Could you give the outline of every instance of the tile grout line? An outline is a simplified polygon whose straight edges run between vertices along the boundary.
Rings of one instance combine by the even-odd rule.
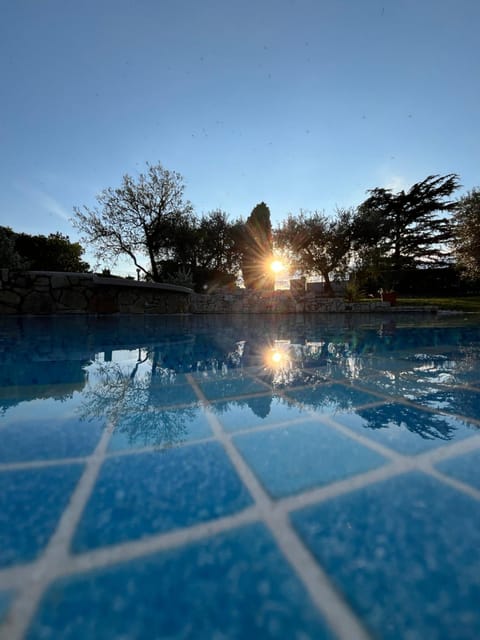
[[[123,560],[127,561],[145,553],[169,549],[214,533],[222,532],[262,518],[258,507],[252,506],[238,513],[170,532],[157,534],[145,538],[107,546],[69,556],[68,565],[64,565],[56,571],[56,578],[88,569],[95,568]],[[278,500],[271,509],[276,512],[285,513],[362,488],[376,482],[404,472],[408,469],[395,463],[391,463],[374,470],[357,475],[347,479]],[[21,584],[23,579],[34,571],[38,561],[0,570],[0,581],[11,584]]]
[[[116,562],[130,560],[145,554],[171,549],[198,539],[234,528],[261,518],[260,511],[255,507],[250,507],[239,513],[167,533],[155,534],[146,538],[104,547],[69,557],[69,563],[57,571],[55,577],[60,577],[95,568],[104,567]],[[434,476],[461,491],[479,499],[478,491],[435,470],[431,473],[432,463],[473,450],[463,441],[450,446],[456,451],[451,451],[449,455],[432,456],[446,451],[436,451],[386,464],[379,468],[297,494],[279,499],[273,507],[274,511],[286,515],[292,511],[323,502],[385,480],[414,470],[418,470]],[[37,562],[0,570],[0,576],[6,584],[17,586],[34,570]],[[480,447],[480,437],[474,441],[474,450]]]
[[[473,435],[462,440],[418,455],[407,455],[401,454],[386,446],[371,440],[366,436],[359,434],[345,426],[335,420],[335,415],[331,416],[327,414],[320,415],[302,403],[293,399],[294,404],[304,410],[313,417],[354,440],[401,465],[403,460],[403,470],[398,471],[401,473],[415,469],[422,471],[440,480],[448,477],[435,470],[432,465],[435,462],[466,453],[480,446],[480,435]],[[463,493],[467,493],[471,497],[477,498],[477,493],[469,485],[456,481],[455,487]],[[449,417],[452,414],[441,414],[437,411],[430,409],[426,412]],[[406,406],[411,406],[409,402],[405,402]],[[420,409],[419,405],[413,405]]]
[[[73,556],[68,557],[68,539],[63,542],[60,533],[62,520],[71,514],[73,499],[85,477],[87,470],[97,464],[97,471],[89,490],[86,486],[83,504],[77,511],[77,519],[63,527],[66,531],[70,528],[70,539],[74,532],[77,522],[95,484],[96,476],[105,457],[106,448],[111,434],[106,429],[94,453],[88,458],[69,459],[68,464],[81,462],[86,464],[86,468],[71,498],[70,503],[63,512],[55,533],[43,554],[37,561],[24,567],[19,568],[23,576],[27,575],[24,569],[28,568],[29,574],[40,571],[40,580],[44,580],[45,586],[55,577],[69,574],[110,563],[130,559],[124,556],[137,557],[149,552],[171,548],[187,542],[191,539],[196,539],[238,526],[244,522],[249,522],[255,520],[255,511],[250,512],[244,519],[240,518],[236,521],[225,520],[219,528],[214,525],[220,521],[215,521],[201,525],[203,529],[194,527],[195,531],[190,528],[185,531],[185,535],[180,532],[155,537],[151,540],[137,541],[131,545],[124,545],[125,549],[116,546],[111,550],[100,550],[91,554],[83,554],[77,557]],[[435,477],[440,481],[451,485],[460,491],[478,499],[479,495],[476,490],[439,472],[432,467],[433,463],[472,450],[472,443],[476,449],[480,444],[480,436],[473,436],[464,440],[415,456],[403,456],[397,453],[398,461],[381,468],[389,471],[383,477],[389,477],[398,473],[402,473],[412,468],[416,468]],[[315,562],[309,555],[309,550],[305,549],[288,523],[288,511],[311,503],[354,490],[375,482],[382,480],[381,474],[377,477],[369,477],[374,471],[361,475],[361,481],[357,484],[354,477],[342,487],[343,481],[336,483],[333,492],[329,487],[321,488],[288,498],[272,505],[272,501],[267,497],[267,514],[271,511],[270,518],[279,520],[281,530],[289,531],[295,542],[301,546],[298,557],[302,557],[301,548],[310,558],[309,562]],[[217,426],[219,430],[214,430],[214,434],[223,444],[228,441],[235,454],[240,456],[231,441],[231,434],[226,434],[223,430],[218,419],[210,409],[211,404],[197,387],[195,381],[192,385],[206,410],[212,430],[212,420]],[[57,551],[61,549],[62,543],[67,551],[65,558],[69,561],[69,566],[58,571],[47,565],[47,555],[58,533],[59,537]],[[340,431],[347,429],[350,437],[354,432],[343,426],[339,430],[337,424],[332,420],[335,427]],[[319,418],[318,414],[314,415],[310,412],[306,419]],[[48,466],[52,461],[45,461],[45,465],[31,465],[32,468],[36,466]],[[265,510],[261,509],[264,519],[268,524],[269,518],[265,516]],[[330,590],[332,590],[327,576],[322,577],[327,582]],[[43,592],[41,588],[37,601],[39,601]],[[324,610],[325,604],[320,604],[320,611]],[[238,464],[232,460],[235,467],[239,472]],[[225,447],[231,459],[230,449]],[[243,459],[239,457],[240,464],[244,464]],[[295,558],[290,563],[295,567]],[[32,605],[32,616],[36,605]],[[341,637],[352,638],[348,634]],[[9,635],[9,640],[13,640],[13,636]],[[260,485],[260,492],[265,492]],[[41,575],[46,568],[45,576]],[[103,450],[101,446],[105,439]],[[254,483],[258,484],[255,476]],[[131,451],[132,455],[138,451]],[[290,544],[295,544],[290,539]],[[319,588],[317,583],[314,588]],[[342,606],[347,606],[342,601]],[[27,620],[25,627],[29,624]],[[259,515],[257,519],[263,517]]]
[[[106,426],[94,453],[87,462],[83,473],[70,497],[69,503],[61,515],[58,524],[43,553],[32,568],[33,579],[21,590],[11,606],[7,620],[2,631],[9,640],[22,640],[45,590],[49,584],[58,575],[58,568],[67,563],[69,558],[69,546],[84,508],[93,490],[96,480],[105,457],[105,452],[114,427],[110,424]]]
[[[237,513],[183,528],[164,533],[154,534],[147,537],[105,546],[76,554],[69,554],[61,566],[50,567],[49,580],[65,577],[91,570],[104,568],[116,563],[127,562],[148,554],[169,550],[223,532],[258,521],[261,517],[258,507],[253,505]],[[0,586],[3,589],[11,588],[20,590],[24,581],[29,578],[38,571],[39,560],[29,563],[0,570],[1,579],[5,584]]]
[[[277,510],[286,513],[299,510],[305,507],[318,504],[365,488],[369,486],[400,475],[407,473],[415,468],[408,459],[404,461],[391,461],[377,468],[324,486],[316,487],[308,491],[281,499],[276,507]]]
[[[231,437],[240,436],[277,429],[292,427],[309,422],[316,422],[327,424],[355,439],[364,437],[334,420],[337,414],[319,413],[298,401],[288,398],[288,400],[305,411],[305,415],[301,417],[232,430],[225,426],[224,430]],[[467,441],[476,447],[477,440],[480,436],[480,432],[463,440],[440,446],[430,451],[415,455],[401,454],[385,445],[379,444],[365,436],[368,442],[385,449],[378,449],[384,456],[388,450],[388,457],[398,456],[418,459],[430,456],[440,460],[469,451],[463,444]],[[0,473],[21,470],[44,468],[54,466],[65,466],[73,464],[86,464],[96,453],[83,456],[32,460],[7,463],[0,463]],[[155,451],[163,451],[171,448],[186,447],[217,439],[214,435],[207,435],[190,440],[165,444],[139,446],[109,451],[106,455],[107,458],[134,455]],[[384,403],[367,403],[369,404],[355,406],[350,410],[342,410],[341,413],[355,413],[359,410],[372,407],[383,406]],[[450,414],[439,413],[433,410],[433,413],[446,417],[457,417]],[[204,409],[216,403],[201,402]],[[366,440],[361,439],[362,443],[366,444]],[[284,397],[282,393],[278,397]]]
[[[62,572],[61,577],[95,569],[101,569],[117,564],[131,561],[155,553],[168,551],[239,527],[248,525],[258,521],[261,517],[258,507],[253,505],[235,514],[219,518],[181,529],[177,529],[167,533],[155,534],[149,537],[103,547],[70,557],[68,567]]]
[[[320,611],[330,628],[337,634],[338,640],[370,640],[370,636],[348,605],[334,588],[329,579],[293,530],[286,515],[275,509],[275,505],[235,447],[230,437],[224,432],[216,415],[210,410],[208,401],[195,379],[186,374],[199,399],[205,403],[206,411],[212,430],[222,444],[237,472],[254,499],[260,511],[262,521],[266,524],[283,554],[296,574],[302,581],[310,597]]]
[[[447,459],[465,454],[480,448],[480,434],[476,434],[457,441],[417,455],[414,458],[422,463],[435,464]]]
[[[440,471],[430,465],[426,464],[422,471],[424,471],[442,483],[447,485],[470,497],[480,501],[480,492],[479,490]]]
[[[404,460],[392,461],[378,468],[323,486],[314,488],[295,495],[282,498],[275,502],[275,511],[285,513],[325,501],[401,474],[414,470],[422,471],[431,475],[478,499],[478,491],[438,471],[432,466],[438,462],[467,453],[480,448],[480,436],[474,436],[459,442],[414,456],[407,456]],[[243,523],[252,521],[259,516],[253,507],[236,514],[167,533],[156,534],[147,538],[101,548],[70,557],[70,566],[58,571],[58,577],[91,568],[105,565],[121,560],[130,560],[142,554],[175,547],[201,537],[239,526]],[[0,583],[20,585],[23,579],[33,571],[38,561],[29,564],[0,569]],[[224,437],[231,438],[231,434],[226,433]],[[218,439],[214,435],[209,441]]]

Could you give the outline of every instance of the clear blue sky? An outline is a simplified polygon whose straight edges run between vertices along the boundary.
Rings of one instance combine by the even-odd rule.
[[[358,205],[365,197],[365,190],[379,186],[403,188],[433,173],[458,173],[465,190],[480,185],[480,93],[479,0],[4,0],[1,5],[0,46],[1,93],[0,108],[0,224],[29,233],[65,232],[74,240],[79,238],[69,222],[74,205],[95,205],[95,195],[107,186],[118,186],[124,173],[135,175],[150,161],[180,172],[186,180],[186,193],[199,214],[220,207],[233,217],[248,215],[255,204],[263,200],[270,206],[274,226],[290,212]]]

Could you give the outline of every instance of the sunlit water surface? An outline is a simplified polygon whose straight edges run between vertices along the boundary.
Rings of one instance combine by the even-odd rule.
[[[3,318],[0,333],[0,614],[2,638],[300,638],[450,638],[480,638],[480,331],[478,317],[372,316],[285,316],[107,318]]]

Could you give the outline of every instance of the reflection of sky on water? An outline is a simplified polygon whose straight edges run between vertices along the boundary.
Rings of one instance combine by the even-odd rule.
[[[126,327],[119,321],[102,321],[98,332],[95,323],[76,323],[77,332],[69,332],[68,323],[55,322],[56,332],[46,333],[39,347],[35,325],[24,320],[4,330],[13,348],[2,351],[3,366],[0,406],[4,415],[0,425],[24,428],[33,414],[48,419],[95,421],[118,425],[111,447],[167,446],[176,442],[209,437],[210,427],[199,402],[212,402],[211,409],[227,432],[292,422],[307,415],[335,415],[343,411],[358,413],[363,429],[397,428],[421,434],[425,438],[444,438],[459,425],[434,423],[424,411],[422,420],[416,420],[412,412],[406,419],[399,414],[407,409],[397,409],[397,419],[383,420],[368,418],[357,408],[394,399],[480,420],[480,401],[474,385],[480,382],[480,329],[468,323],[460,326],[436,325],[397,327],[394,322],[360,324],[322,323],[319,319],[277,318],[269,322],[260,317],[230,321],[197,319],[161,322],[158,327],[129,319]],[[458,385],[471,385],[464,390]],[[45,319],[40,326],[45,331]]]
[[[345,583],[356,579],[368,612],[385,595],[390,605],[391,593],[377,577],[384,575],[387,586],[399,583],[407,594],[419,587],[410,601],[402,591],[392,611],[405,602],[404,614],[427,608],[445,620],[454,614],[445,599],[466,604],[470,631],[478,621],[477,592],[458,597],[464,585],[477,585],[478,508],[480,425],[480,329],[472,324],[422,323],[422,317],[404,327],[387,321],[312,316],[160,318],[7,320],[0,330],[0,538],[0,565],[7,568],[0,589],[8,593],[18,565],[19,584],[42,572],[52,557],[66,560],[53,574],[37,613],[60,611],[56,629],[72,623],[70,602],[80,603],[82,611],[98,610],[98,592],[107,605],[114,589],[124,603],[131,603],[129,587],[136,579],[137,603],[149,599],[155,612],[161,583],[163,599],[178,595],[191,586],[188,603],[197,602],[207,570],[210,585],[221,585],[209,602],[229,592],[243,597],[245,582],[261,565],[261,578],[250,583],[252,601],[271,606],[271,590],[264,587],[265,576],[278,587],[278,565],[285,552],[296,567],[303,567],[305,545],[328,568],[333,584],[342,571],[352,570]],[[277,538],[265,547],[255,523],[260,517]],[[418,587],[419,568],[430,582]],[[55,553],[47,544],[60,521],[59,535],[52,537]],[[290,545],[299,534],[300,554]],[[291,583],[284,582],[281,591],[290,594]],[[291,597],[285,609],[296,613]],[[307,570],[317,570],[311,555]],[[305,602],[308,594],[302,591],[297,602]],[[0,600],[0,612],[11,605]],[[40,564],[24,565],[37,557]]]

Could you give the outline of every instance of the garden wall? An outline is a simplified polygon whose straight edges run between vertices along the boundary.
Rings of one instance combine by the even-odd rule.
[[[91,273],[67,273],[40,271],[31,271],[25,272],[0,269],[0,314],[27,314],[38,315],[84,313],[110,314],[114,313],[137,314],[158,314],[185,313],[189,311],[189,303],[190,289],[173,285],[138,282],[131,280],[101,277]]]
[[[314,292],[305,292],[292,295],[291,291],[258,292],[245,290],[239,290],[230,292],[220,292],[212,294],[192,294],[190,305],[191,312],[199,314],[232,313],[331,313],[353,312],[372,313],[389,309],[391,304],[378,300],[359,303],[349,303],[340,298],[328,298],[318,295]]]
[[[346,302],[342,297],[328,298],[313,291],[285,291],[261,292],[239,289],[231,291],[223,290],[206,294],[195,294],[188,288],[170,284],[148,283],[125,279],[104,277],[89,273],[65,273],[41,271],[26,272],[0,269],[0,315],[103,314],[167,314],[190,313],[196,314],[325,313],[372,313],[390,311],[406,311],[405,307],[390,307],[389,303],[375,299],[358,303]],[[416,307],[411,311],[433,310]]]

